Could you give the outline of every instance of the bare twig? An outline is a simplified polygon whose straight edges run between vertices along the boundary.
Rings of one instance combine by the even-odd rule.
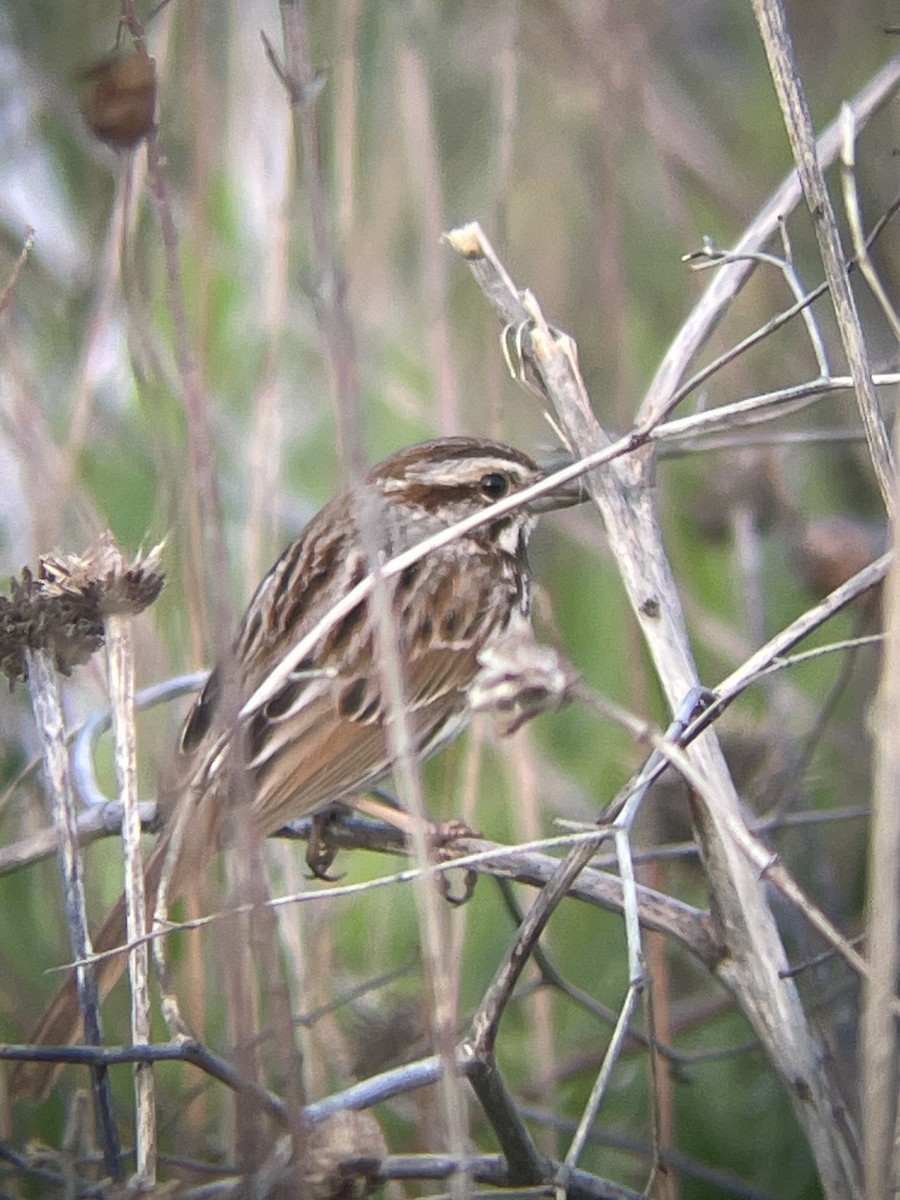
[[[612,1069],[617,1061],[629,1031],[630,1023],[642,994],[642,982],[633,980],[629,986],[627,995],[601,1068],[565,1158],[565,1172],[562,1178],[566,1179],[569,1171],[575,1166],[583,1150],[588,1135],[595,1121],[612,1074]]]
[[[807,311],[813,303],[827,293],[827,283],[821,283],[786,309],[774,315],[762,326],[748,335],[698,370],[683,383],[677,386],[665,405],[659,405],[645,422],[639,426],[640,431],[655,430],[666,416],[676,409],[686,397],[694,392],[726,365],[735,361],[753,347],[758,345],[797,316],[803,314],[808,325]],[[900,208],[900,198],[895,198],[864,243],[866,248],[871,246]],[[755,253],[731,250],[728,256],[728,263],[733,267],[758,260]],[[784,230],[783,221],[779,220],[777,224],[780,231]],[[710,296],[712,289],[708,289],[704,300]]]
[[[438,416],[441,432],[447,435],[460,432],[460,418],[450,320],[449,288],[446,256],[441,252],[440,236],[446,222],[443,213],[442,178],[426,61],[423,53],[422,36],[430,5],[415,4],[401,36],[397,40],[399,87],[398,104],[406,132],[407,170],[417,190],[421,215],[420,251],[424,295],[427,309],[428,362],[434,377]]]
[[[18,280],[34,244],[35,231],[29,226],[26,230],[22,248],[8,280],[0,293],[0,314],[7,307]]]
[[[228,576],[223,522],[217,484],[208,398],[203,382],[200,364],[192,342],[185,304],[178,235],[167,185],[166,162],[154,137],[148,143],[151,188],[158,212],[167,273],[168,301],[172,316],[173,334],[187,427],[190,475],[195,484],[187,493],[196,496],[199,508],[189,507],[189,514],[193,523],[190,533],[194,543],[191,559],[196,572],[194,597],[203,612],[205,600],[214,613],[214,650],[224,649],[217,641],[233,624],[227,590],[221,583]]]
[[[559,872],[560,861],[543,851],[595,843],[600,835],[595,830],[576,832],[509,847],[474,838],[459,838],[443,850],[445,861],[429,866],[430,873],[464,869],[476,869],[544,890]],[[637,895],[640,924],[646,927],[672,936],[708,970],[714,969],[723,952],[705,912],[646,887],[638,886]],[[272,909],[342,899],[415,880],[420,872],[414,867],[361,883],[332,886],[326,890],[283,895],[266,902]],[[621,881],[610,874],[583,869],[569,890],[569,895],[607,911],[622,913],[625,907]],[[362,846],[397,853],[396,832],[382,831],[377,838],[359,838],[359,823],[352,819],[334,824],[333,836],[337,844],[349,848]],[[227,917],[247,911],[253,906],[240,906],[151,930],[144,941],[153,942],[175,933],[203,928]],[[121,953],[126,947],[117,947],[91,957],[90,961],[98,962]]]
[[[56,831],[52,828],[46,828],[0,848],[0,876],[44,860],[54,855],[56,851]],[[121,833],[122,811],[117,802],[112,802],[107,806],[99,807],[76,817],[75,834],[79,846],[83,847],[101,838]],[[156,808],[155,804],[142,805],[141,817],[144,826],[151,829],[155,824]]]
[[[675,418],[655,427],[648,435],[649,440],[660,443],[694,437],[699,434],[721,429],[749,427],[801,411],[817,397],[850,388],[853,382],[845,375],[793,385],[773,392],[694,413],[687,417]],[[872,376],[877,386],[896,386],[900,379],[897,373]],[[803,440],[814,440],[815,431],[803,431]]]
[[[231,1066],[198,1042],[186,1040],[175,1044],[129,1047],[69,1047],[61,1052],[65,1062],[108,1067],[126,1063],[188,1062],[250,1101],[282,1125],[291,1119],[283,1102],[272,1093],[243,1079]],[[372,1077],[303,1108],[301,1116],[310,1125],[323,1125],[338,1113],[359,1111],[440,1081],[444,1065],[436,1055]],[[511,1164],[500,1159],[466,1155],[462,1157],[438,1154],[386,1159],[381,1173],[376,1162],[367,1164],[376,1178],[445,1179],[461,1174],[505,1188],[523,1184],[522,1160]],[[584,1172],[566,1172],[568,1194],[575,1200],[641,1200],[640,1193]],[[558,1163],[534,1154],[527,1182],[550,1185],[560,1169]],[[33,1047],[0,1046],[0,1059],[22,1061],[40,1055]],[[461,1051],[455,1068],[475,1081],[483,1074],[483,1066]]]
[[[717,274],[671,343],[657,371],[637,414],[636,423],[640,428],[652,427],[670,411],[676,394],[685,394],[679,384],[695,355],[714,330],[730,302],[740,289],[752,270],[751,262],[733,263]],[[760,209],[731,251],[736,254],[757,250],[775,233],[781,221],[797,204],[801,197],[801,187],[796,172],[792,171]],[[893,94],[900,83],[900,54],[889,61],[852,99],[851,104],[860,129]],[[841,121],[837,118],[821,135],[816,146],[819,162],[823,168],[838,157],[841,143]]]
[[[844,205],[848,220],[855,255],[861,271],[896,338],[900,341],[900,316],[882,284],[871,258],[864,231],[856,178],[855,140],[856,132],[853,110],[845,105],[842,112],[844,120],[844,137],[841,158]]]
[[[727,250],[718,250],[709,238],[705,238],[701,249],[684,256],[683,261],[689,262],[694,270],[708,269],[731,263],[746,261],[773,266],[781,272],[795,300],[795,306],[801,306],[799,311],[807,328],[808,336],[822,377],[826,378],[831,375],[824,340],[811,307],[811,298],[805,293],[793,263],[788,257],[781,258],[773,254],[760,251],[747,252],[740,254]],[[786,227],[782,221],[780,228],[782,236],[786,240]],[[760,340],[768,334],[760,334]]]
[[[691,745],[692,768],[703,781],[703,806],[695,806],[694,813],[722,935],[729,946],[727,978],[778,1070],[813,1149],[828,1197],[858,1196],[858,1157],[849,1120],[835,1121],[832,1114],[847,1111],[819,1069],[822,1052],[807,1021],[797,991],[786,984],[782,971],[789,965],[758,874],[735,835],[746,828],[738,799],[716,740],[704,737]],[[606,469],[587,476],[587,487],[600,508],[619,570],[673,713],[698,683],[679,601],[663,545],[650,482],[652,459],[645,451],[612,458]],[[578,368],[574,342],[548,326],[535,300],[525,294],[530,323],[519,339],[531,383],[542,390],[552,402],[569,439],[579,457],[588,458],[610,449],[610,439],[597,423]],[[490,283],[489,297],[506,324],[524,294],[514,288],[491,246],[475,226],[451,234],[451,241]],[[802,1099],[796,1089],[802,1080]]]
[[[411,839],[415,862],[421,870],[416,882],[417,904],[431,1020],[435,1044],[443,1065],[441,1080],[441,1102],[449,1153],[462,1158],[467,1144],[463,1091],[455,1071],[456,1002],[450,975],[445,931],[440,920],[440,898],[426,870],[435,857],[428,838],[428,823],[417,756],[409,717],[403,668],[400,659],[401,640],[390,581],[385,579],[379,565],[383,556],[382,535],[378,532],[386,527],[381,504],[373,489],[364,489],[352,511],[373,577],[372,610],[375,626],[374,646],[377,666],[387,704],[387,735],[400,797],[412,817]],[[463,1199],[469,1187],[464,1173],[452,1180],[453,1193]]]
[[[136,945],[129,955],[128,966],[131,995],[132,1040],[138,1045],[150,1042],[150,1002],[147,947],[141,941],[146,929],[146,905],[141,848],[141,819],[137,788],[137,767],[134,701],[134,657],[129,615],[111,614],[106,621],[107,660],[117,779],[123,814],[122,831],[128,940]],[[155,1181],[157,1152],[154,1076],[149,1064],[136,1065],[134,1085],[136,1108],[136,1159],[137,1179],[142,1187],[152,1187]],[[120,571],[125,569],[125,562],[118,554]]]
[[[753,5],[807,205],[812,216],[840,334],[846,355],[877,481],[888,515],[893,513],[895,497],[893,452],[874,392],[866,344],[850,285],[835,215],[825,182],[806,99],[794,56],[793,46],[781,0],[753,0]]]
[[[56,672],[45,650],[27,650],[26,655],[28,677],[36,721],[43,745],[45,779],[52,802],[57,833],[60,868],[63,880],[66,914],[72,948],[76,958],[82,960],[88,958],[92,951],[87,921],[82,870],[75,833],[74,805],[63,729],[64,725]],[[106,1067],[99,1065],[92,1069],[94,1102],[107,1170],[116,1178],[122,1177],[121,1153],[112,1110],[112,1103]],[[89,1045],[100,1046],[99,997],[92,967],[85,963],[77,969],[78,993],[83,1015],[85,1040]]]
[[[863,1119],[866,1183],[870,1198],[889,1194],[898,1172],[896,1133],[898,1081],[896,999],[898,965],[900,958],[897,936],[900,913],[900,749],[895,723],[900,706],[900,563],[896,556],[887,575],[884,597],[886,635],[880,681],[872,728],[875,741],[873,807],[869,841],[867,928],[867,956],[870,972],[863,994],[861,1030],[861,1114]],[[893,542],[897,545],[896,523]]]
[[[269,38],[262,34],[266,54],[286,88],[294,122],[295,135],[308,189],[312,236],[310,249],[314,276],[312,287],[323,356],[326,363],[336,415],[339,455],[346,483],[361,478],[367,462],[362,439],[363,422],[360,403],[355,333],[347,302],[347,285],[334,233],[319,140],[316,100],[327,77],[313,69],[306,7],[302,0],[282,0],[280,7],[285,58],[282,65]]]
[[[168,189],[166,160],[155,129],[147,139],[147,148],[150,188],[157,210],[164,256],[176,362],[187,427],[188,465],[193,486],[187,492],[198,501],[188,509],[193,552],[189,557],[189,567],[194,573],[191,592],[201,616],[201,629],[205,635],[210,629],[203,627],[211,609],[213,616],[212,630],[214,650],[221,650],[218,640],[232,624],[228,593],[220,582],[228,577],[223,520],[217,485],[208,399],[187,313],[179,249],[179,237]],[[145,28],[137,15],[134,0],[121,0],[122,19],[137,47],[145,47]]]

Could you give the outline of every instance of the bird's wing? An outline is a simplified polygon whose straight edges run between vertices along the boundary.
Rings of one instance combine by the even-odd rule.
[[[391,771],[392,753],[386,726],[389,704],[384,670],[379,670],[372,646],[368,617],[361,604],[359,614],[350,614],[354,637],[344,633],[345,646],[333,646],[334,630],[326,636],[320,649],[248,722],[245,751],[247,765],[252,773],[256,807],[263,830],[271,830],[346,794],[368,787]],[[461,581],[457,562],[435,554],[399,580],[392,600],[400,645],[397,650],[407,728],[415,751],[424,759],[463,725],[467,690],[479,669],[478,654],[509,610],[508,598],[497,604],[496,578],[479,578],[490,567],[479,559],[469,564],[468,578]]]

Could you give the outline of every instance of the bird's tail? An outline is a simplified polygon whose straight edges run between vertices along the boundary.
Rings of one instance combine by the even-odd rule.
[[[29,1035],[29,1044],[40,1047],[67,1046],[78,1040],[82,1033],[82,1017],[77,988],[76,973],[72,969]],[[62,1064],[48,1061],[20,1061],[10,1076],[10,1091],[13,1097],[26,1099],[38,1104],[48,1096],[62,1070]],[[93,941],[94,954],[106,953],[126,944],[127,935],[126,907],[124,893],[108,915]],[[168,839],[164,832],[145,864],[144,879],[148,921],[152,913],[167,855]],[[127,963],[127,951],[117,954],[112,954],[95,963],[94,969],[100,1001],[104,999],[125,970]]]

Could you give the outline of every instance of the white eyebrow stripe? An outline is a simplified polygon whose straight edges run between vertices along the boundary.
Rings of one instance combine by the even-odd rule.
[[[591,454],[549,475],[545,475],[526,487],[441,530],[383,564],[380,573],[384,579],[398,575],[405,567],[426,557],[429,553],[486,524],[517,507],[523,506],[604,463],[633,449],[631,435],[627,435]],[[238,716],[244,720],[264,705],[303,658],[334,625],[374,589],[374,576],[370,573],[341,598],[284,656],[261,683],[239,712]]]

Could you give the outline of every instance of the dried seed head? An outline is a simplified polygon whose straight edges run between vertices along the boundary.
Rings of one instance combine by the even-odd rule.
[[[165,580],[158,570],[162,544],[130,563],[125,560],[107,532],[85,556],[50,554],[41,557],[36,573],[26,566],[19,577],[11,579],[10,596],[0,596],[0,668],[12,684],[28,678],[24,650],[45,650],[63,674],[69,675],[74,667],[88,660],[103,643],[105,618],[114,614],[138,613],[156,599]]]
[[[105,57],[82,72],[79,79],[90,84],[82,100],[82,111],[87,125],[98,138],[119,149],[129,149],[153,131],[156,97],[155,63],[142,45],[130,52]]]
[[[307,1130],[305,1159],[299,1169],[302,1182],[302,1194],[314,1200],[362,1200],[383,1185],[377,1177],[377,1168],[387,1153],[387,1147],[381,1127],[371,1114],[363,1112],[339,1112]],[[347,1164],[356,1162],[358,1169],[347,1171]]]
[[[469,701],[473,711],[490,711],[497,714],[497,733],[501,736],[511,735],[524,723],[541,712],[562,707],[570,701],[576,675],[554,647],[537,643],[529,630],[508,636],[495,644],[486,647],[477,655],[481,668],[470,690]]]
[[[794,553],[794,560],[804,584],[816,597],[823,597],[845,582],[885,551],[888,538],[887,529],[843,514],[834,514],[808,523],[802,528]]]

